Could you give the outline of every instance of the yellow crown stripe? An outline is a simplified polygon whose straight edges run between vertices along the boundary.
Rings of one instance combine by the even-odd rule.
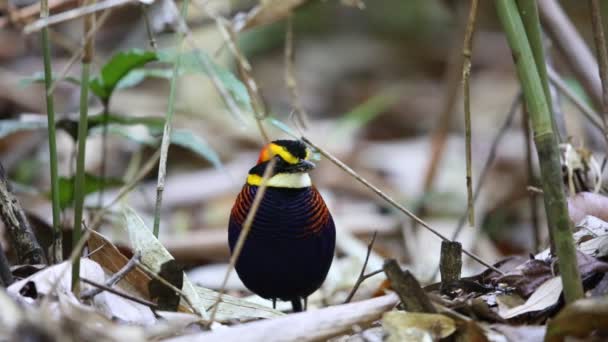
[[[274,155],[278,155],[285,161],[291,164],[296,164],[299,162],[298,158],[294,156],[288,151],[283,147],[275,144],[270,144],[270,150]]]

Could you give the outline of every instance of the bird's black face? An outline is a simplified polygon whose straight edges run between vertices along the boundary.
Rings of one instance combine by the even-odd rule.
[[[276,164],[273,171],[273,175],[281,173],[301,173],[306,172],[314,168],[315,164],[309,161],[311,153],[304,143],[298,140],[276,140],[264,147],[261,152],[257,165],[252,168],[248,173],[262,176],[267,166],[272,158],[276,159]]]

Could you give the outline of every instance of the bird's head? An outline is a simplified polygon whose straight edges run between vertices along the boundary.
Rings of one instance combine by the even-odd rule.
[[[298,140],[276,140],[262,147],[256,166],[250,169],[247,181],[249,185],[260,185],[263,174],[272,158],[276,159],[276,163],[268,185],[270,186],[294,188],[306,186],[310,186],[310,179],[306,173],[316,166],[310,160],[312,154],[309,148],[302,142]]]

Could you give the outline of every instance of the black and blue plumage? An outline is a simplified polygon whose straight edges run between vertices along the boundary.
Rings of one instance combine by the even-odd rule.
[[[335,226],[331,215],[322,197],[314,186],[307,184],[299,184],[308,186],[288,187],[281,183],[274,186],[270,182],[259,208],[255,215],[251,228],[235,266],[237,273],[245,285],[253,292],[264,298],[291,301],[295,311],[302,311],[302,301],[321,286],[327,275],[333,258],[335,246]],[[243,187],[235,202],[231,212],[229,226],[229,245],[232,253],[240,235],[242,226],[254,200],[259,185],[249,181]],[[298,161],[289,163],[282,159],[277,162],[274,175],[285,173],[299,174],[303,172],[302,165],[298,166],[305,158]],[[261,175],[265,168],[263,155],[257,165],[250,171],[250,175]],[[271,144],[281,144],[280,140]],[[290,155],[298,155],[293,150]]]

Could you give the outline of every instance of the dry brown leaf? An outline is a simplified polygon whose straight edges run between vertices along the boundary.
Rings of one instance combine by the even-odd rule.
[[[608,298],[604,297],[596,297],[577,300],[564,308],[554,319],[549,322],[547,329],[547,335],[544,341],[552,342],[563,341],[565,336],[582,337],[588,336],[592,332],[598,330],[604,333],[608,333]]]
[[[392,311],[384,314],[382,320],[382,325],[389,334],[389,340],[394,342],[407,340],[414,341],[424,341],[428,340],[427,334],[431,341],[447,337],[453,334],[456,330],[456,325],[453,319],[441,314],[413,313],[402,311]]]
[[[100,264],[108,273],[113,274],[117,272],[127,264],[128,258],[121,253],[116,246],[101,234],[93,231],[87,243],[89,250],[93,252],[90,256],[90,258]],[[149,296],[148,283],[150,282],[151,278],[138,268],[135,268],[124,277],[118,284],[129,289],[134,289],[148,300]]]
[[[540,311],[546,309],[551,306],[556,304],[561,294],[562,288],[562,282],[560,277],[553,277],[542,284],[528,299],[525,303],[508,310],[500,315],[504,318],[508,319],[530,312]]]

